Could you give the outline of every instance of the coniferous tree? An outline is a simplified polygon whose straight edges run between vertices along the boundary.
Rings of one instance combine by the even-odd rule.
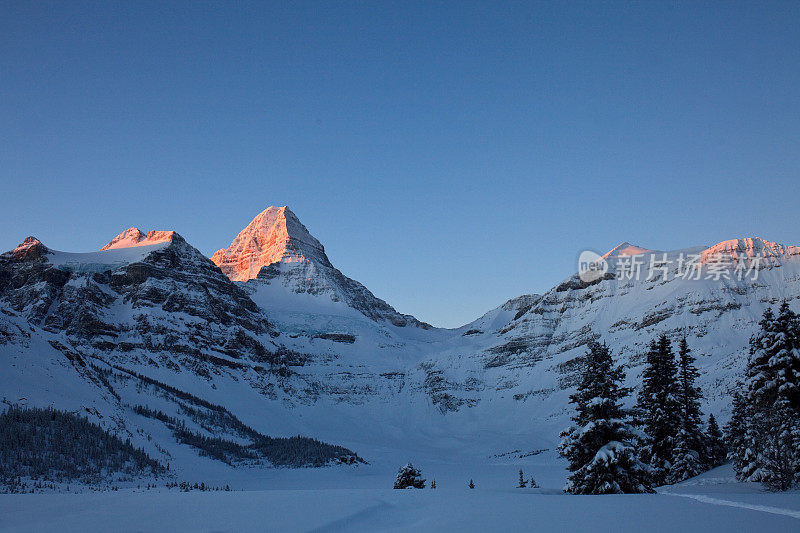
[[[783,402],[779,402],[773,409],[769,418],[773,432],[764,435],[763,459],[765,475],[762,481],[766,488],[773,491],[786,491],[800,481],[800,426],[797,422],[797,412]]]
[[[705,440],[706,440],[705,453],[709,467],[712,468],[719,466],[724,463],[726,455],[725,444],[723,440],[723,435],[719,427],[713,414],[710,413],[707,425]]]
[[[785,490],[800,481],[800,329],[797,316],[784,301],[777,317],[768,309],[760,322],[761,329],[751,340],[750,356],[741,394],[734,399],[734,407],[728,437],[737,478],[744,481],[760,481],[773,490]]]
[[[767,394],[774,394],[776,398],[768,417],[772,431],[767,437],[767,444],[765,448],[766,486],[772,490],[786,490],[800,482],[800,319],[790,308],[786,300],[779,309],[779,313],[776,319],[776,328],[783,339],[780,350],[775,350],[769,361],[769,367],[774,376],[767,389]]]
[[[775,344],[776,329],[775,318],[772,310],[768,308],[759,323],[760,331],[750,339],[750,354],[745,375],[745,381],[741,388],[734,396],[733,403],[732,417],[727,427],[732,460],[737,477],[740,481],[761,481],[765,479],[765,473],[762,467],[764,462],[762,452],[763,440],[759,434],[769,429],[766,423],[766,413],[768,409],[766,395],[766,382],[770,380],[769,363],[770,355],[766,350]]]
[[[416,468],[410,463],[407,464],[398,471],[393,488],[396,489],[405,489],[409,488],[424,489],[426,480],[421,477],[421,470]]]
[[[530,477],[529,484],[530,488],[539,488],[539,486],[537,482],[535,480],[533,476]]]
[[[680,392],[677,367],[669,339],[663,333],[657,341],[653,339],[647,354],[647,365],[643,374],[641,390],[638,397],[638,409],[647,439],[641,450],[641,459],[652,468],[652,481],[656,484],[663,484],[669,479],[681,429],[681,417]]]
[[[704,471],[708,461],[705,455],[705,439],[702,430],[702,417],[700,406],[701,390],[694,384],[699,374],[684,335],[679,345],[678,366],[678,382],[680,413],[680,429],[676,439],[671,468],[667,479],[668,483],[676,483],[697,475]]]
[[[639,459],[633,444],[636,440],[636,432],[627,422],[627,413],[623,410],[620,402],[629,392],[620,386],[624,376],[621,369],[614,366],[608,347],[592,341],[589,346],[578,391],[570,397],[570,402],[576,405],[576,413],[573,418],[574,425],[562,433],[563,440],[559,446],[559,453],[569,461],[570,476],[564,491],[575,494],[599,494],[651,492],[648,468]]]
[[[433,479],[430,486],[431,489],[436,489],[436,483],[435,479]]]
[[[731,418],[724,428],[724,437],[726,446],[728,451],[726,458],[732,461],[734,471],[739,481],[744,480],[743,472],[745,468],[744,457],[746,453],[746,443],[745,434],[747,430],[746,419],[748,415],[748,411],[743,392],[743,385],[739,383],[739,388],[733,392],[732,407],[732,411]]]
[[[701,461],[700,454],[692,448],[685,432],[681,431],[675,440],[675,447],[673,450],[673,459],[668,473],[666,479],[666,483],[671,484],[677,483],[695,476],[705,471],[704,465]]]
[[[475,487],[475,485],[472,479],[470,479],[468,486],[470,489],[474,489]]]
[[[523,470],[521,468],[519,471],[519,480],[517,489],[518,488],[524,488],[527,486],[527,482],[524,478]]]
[[[678,372],[679,394],[681,406],[681,419],[682,427],[688,435],[694,450],[701,451],[703,446],[704,438],[702,428],[702,415],[700,407],[700,401],[702,394],[700,388],[696,386],[696,381],[699,376],[699,372],[694,364],[695,360],[684,336],[680,341],[678,356]]]

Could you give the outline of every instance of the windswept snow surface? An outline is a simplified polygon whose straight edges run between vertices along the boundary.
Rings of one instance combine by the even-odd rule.
[[[267,489],[226,492],[181,492],[165,489],[147,490],[127,489],[102,493],[15,495],[0,496],[0,532],[168,531],[172,533],[204,531],[485,531],[680,532],[752,531],[767,532],[797,531],[800,526],[800,493],[766,494],[759,487],[731,482],[729,466],[707,473],[704,483],[677,485],[674,494],[636,495],[578,496],[561,494],[554,486],[540,489],[515,489],[515,465],[471,473],[477,488],[467,489],[467,473],[451,466],[448,475],[437,476],[437,490],[394,490],[387,488],[392,482],[392,475],[367,488],[353,488],[337,468],[320,472],[342,486],[321,488],[309,477],[302,488],[288,490],[282,482]]]

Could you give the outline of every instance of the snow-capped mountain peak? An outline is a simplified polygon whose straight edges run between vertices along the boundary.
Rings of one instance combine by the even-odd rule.
[[[259,214],[240,232],[227,249],[220,249],[211,258],[232,281],[245,281],[256,278],[263,267],[276,263],[288,263],[309,261],[330,265],[322,244],[309,233],[307,229],[288,207],[270,206]]]
[[[145,234],[136,227],[131,227],[118,235],[107,244],[101,248],[101,251],[112,249],[126,248],[138,246],[143,246],[167,242],[171,242],[175,234],[173,231],[151,231]]]
[[[673,256],[681,253],[691,255],[700,254],[700,263],[714,262],[723,259],[736,262],[742,259],[751,259],[760,257],[768,261],[773,262],[792,256],[800,255],[800,247],[781,244],[756,237],[750,238],[737,238],[723,241],[709,247],[702,246],[675,250],[666,253]],[[627,242],[623,242],[602,256],[605,260],[609,260],[643,254],[661,254],[666,252],[644,248]]]
[[[625,241],[609,251],[602,256],[606,260],[618,257],[623,257],[655,252],[652,250],[637,246]]]
[[[37,238],[33,236],[27,236],[22,243],[15,248],[15,250],[26,249],[37,244],[41,244],[41,241]]]
[[[18,260],[25,260],[41,256],[49,251],[41,242],[40,240],[33,236],[29,236],[24,239],[25,240],[13,249],[2,254],[2,257],[12,257]]]
[[[282,293],[295,294],[299,293],[321,298],[328,303],[339,303],[373,320],[388,321],[397,326],[413,325],[427,328],[431,327],[410,316],[401,314],[384,301],[374,296],[366,287],[344,275],[331,264],[322,245],[308,230],[288,207],[271,206],[260,213],[235,237],[228,248],[219,250],[210,258],[232,281],[247,282],[252,297],[263,306],[270,308],[269,302],[283,301]]]
[[[98,414],[98,420],[128,432],[136,443],[161,454],[177,468],[196,468],[207,460],[177,438],[171,429],[146,415],[157,409],[209,437],[240,438],[225,427],[211,427],[193,414],[201,406],[217,418],[225,413],[282,435],[305,433],[336,441],[393,447],[404,435],[425,434],[472,439],[487,451],[506,449],[509,437],[552,449],[570,415],[569,398],[578,380],[588,341],[603,340],[626,371],[626,387],[638,388],[648,342],[664,333],[674,341],[685,336],[697,358],[705,410],[727,418],[731,394],[748,358],[749,340],[766,308],[775,308],[785,298],[796,310],[800,296],[800,248],[756,239],[735,239],[717,244],[664,252],[670,268],[649,277],[649,250],[624,242],[606,255],[612,268],[633,256],[645,263],[641,278],[614,273],[587,284],[573,274],[543,294],[518,296],[459,329],[438,330],[399,312],[329,264],[323,247],[288,209],[273,207],[258,215],[216,259],[226,259],[231,273],[254,270],[254,277],[237,282],[176,233],[126,230],[102,251],[72,253],[50,250],[32,236],[0,258],[0,387],[4,397]],[[742,276],[678,275],[677,255],[721,253],[776,256],[768,269]]]
[[[756,238],[740,238],[723,241],[704,250],[701,254],[701,262],[710,262],[725,258],[737,262],[743,259],[749,260],[758,257],[772,262],[792,256],[800,255],[800,246],[789,246]]]

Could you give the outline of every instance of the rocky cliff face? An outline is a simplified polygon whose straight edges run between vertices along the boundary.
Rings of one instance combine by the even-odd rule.
[[[544,405],[551,399],[558,405],[565,405],[567,393],[576,382],[586,344],[593,339],[606,342],[627,371],[629,385],[636,387],[642,370],[647,343],[663,332],[676,341],[685,334],[697,358],[707,405],[716,412],[726,413],[730,402],[730,393],[740,376],[747,359],[748,342],[766,308],[776,306],[785,298],[796,309],[800,298],[800,249],[754,238],[725,241],[710,247],[698,247],[668,252],[657,252],[624,243],[604,256],[609,263],[609,272],[601,278],[587,283],[575,275],[540,296],[532,296],[522,301],[512,301],[463,328],[476,343],[484,343],[461,367],[480,368],[479,378],[485,387],[480,391],[453,391],[464,403],[496,402],[500,396],[511,396],[521,406]],[[441,360],[431,362],[433,368],[441,370],[443,378],[455,383],[467,384],[473,381],[454,379],[461,371],[448,370],[449,362]],[[487,318],[492,320],[491,327],[486,327]],[[499,313],[507,308],[515,312]]]
[[[279,263],[298,263],[309,262],[332,268],[322,244],[310,234],[306,228],[289,208],[271,206],[256,216],[234,239],[228,248],[219,250],[210,258],[232,281],[247,281],[257,277],[262,268]]]
[[[223,461],[274,459],[296,465],[325,464],[327,460],[352,460],[351,452],[308,441],[278,441],[289,450],[256,451],[271,428],[262,426],[257,430],[243,423],[232,411],[251,410],[244,397],[256,402],[298,397],[294,389],[307,383],[293,374],[293,368],[303,366],[313,356],[290,350],[280,342],[280,335],[241,286],[231,281],[211,261],[174,232],[151,232],[146,235],[134,228],[122,233],[99,252],[76,254],[50,250],[33,236],[0,257],[0,364],[0,392],[5,402],[57,403],[59,407],[77,408],[96,417],[100,423],[139,439],[167,462],[180,442],[196,447],[209,446],[205,437],[254,441],[245,448],[223,443],[231,450],[239,450],[241,457],[221,456]],[[142,430],[145,418],[160,420],[165,425],[154,433]],[[230,393],[220,398],[220,388]]]
[[[112,249],[118,249],[150,245],[172,241],[175,234],[173,231],[151,231],[145,234],[135,227],[131,227],[118,235],[107,244],[101,248],[101,251]]]
[[[160,232],[156,238],[136,243],[135,256],[128,255],[129,261],[124,264],[122,240],[118,238],[100,252],[89,254],[67,254],[51,251],[36,239],[30,238],[14,250],[0,257],[0,297],[7,311],[19,314],[33,325],[51,333],[63,334],[76,347],[101,350],[106,358],[170,366],[189,366],[199,370],[209,358],[263,360],[269,352],[262,340],[271,332],[268,321],[241,288],[232,283],[206,258],[175,232]]]

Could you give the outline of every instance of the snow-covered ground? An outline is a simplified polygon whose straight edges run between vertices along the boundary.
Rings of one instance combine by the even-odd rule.
[[[272,470],[262,481],[262,488],[228,492],[180,492],[175,489],[140,490],[124,488],[113,492],[70,494],[0,495],[0,531],[26,532],[147,531],[372,531],[401,530],[428,531],[702,531],[797,531],[800,527],[800,493],[771,494],[763,492],[758,485],[733,483],[730,467],[725,466],[654,495],[576,496],[561,494],[558,488],[565,473],[560,466],[526,463],[521,466],[537,476],[544,489],[514,489],[518,464],[487,461],[483,466],[471,468],[458,464],[434,464],[422,474],[435,474],[438,489],[397,491],[389,488],[393,477],[367,467],[358,472],[342,468],[315,470]],[[469,476],[475,480],[476,489],[466,488]]]

